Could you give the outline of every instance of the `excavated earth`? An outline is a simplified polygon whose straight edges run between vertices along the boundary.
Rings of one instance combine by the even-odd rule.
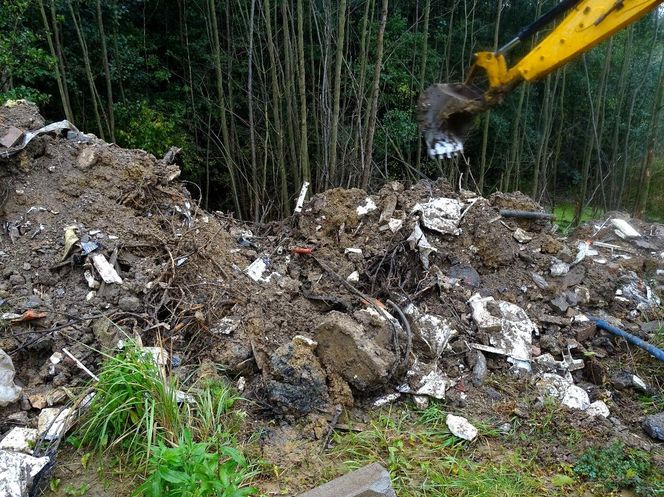
[[[642,236],[625,240],[610,221],[595,221],[562,238],[549,221],[502,217],[500,209],[544,212],[543,208],[521,193],[497,193],[487,198],[455,189],[443,181],[419,183],[408,188],[394,181],[373,195],[357,189],[333,189],[309,198],[300,214],[269,224],[244,223],[221,212],[204,212],[179,180],[179,169],[170,156],[160,160],[141,150],[126,150],[75,130],[62,130],[35,137],[23,150],[0,160],[3,232],[0,238],[0,294],[2,312],[15,315],[0,322],[0,348],[12,358],[22,397],[0,410],[0,436],[14,426],[34,426],[41,408],[63,405],[74,391],[91,380],[67,355],[56,363],[50,359],[64,348],[94,372],[121,339],[139,338],[145,346],[163,346],[171,354],[173,372],[186,379],[202,364],[220,365],[231,380],[242,383],[250,421],[261,434],[261,457],[273,464],[290,468],[289,491],[305,490],[309,482],[295,477],[311,456],[306,444],[319,448],[339,407],[345,424],[368,422],[376,400],[392,393],[397,403],[414,397],[418,405],[443,397],[447,409],[498,426],[513,419],[534,417],[543,408],[538,384],[545,373],[552,373],[550,362],[575,364],[563,374],[588,393],[589,402],[605,401],[610,416],[591,416],[583,410],[563,409],[554,423],[575,426],[584,433],[582,445],[591,446],[612,438],[650,452],[662,464],[662,446],[643,431],[644,408],[638,397],[644,393],[623,379],[637,373],[651,393],[663,392],[662,364],[639,349],[598,329],[582,316],[600,317],[646,340],[652,340],[663,316],[656,294],[661,294],[664,269],[664,226],[639,222],[617,212],[607,218],[625,218]],[[503,303],[516,305],[531,325],[524,349],[531,372],[526,372],[505,349]],[[44,125],[35,105],[20,103],[0,108],[0,137],[12,126],[27,132]],[[440,230],[427,228],[427,206],[434,199],[447,199],[449,218]],[[103,254],[123,281],[104,284],[91,258]],[[558,463],[572,462],[574,455],[551,439],[540,456]],[[469,301],[490,297],[485,310],[498,321],[481,323]],[[264,492],[279,491],[277,482],[265,482]],[[527,448],[539,441],[527,439],[512,443]],[[78,240],[66,251],[65,234]],[[588,246],[595,250],[574,263]]]

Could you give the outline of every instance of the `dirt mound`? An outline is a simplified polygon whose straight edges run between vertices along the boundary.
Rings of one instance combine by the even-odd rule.
[[[145,345],[162,345],[171,352],[172,367],[184,376],[202,361],[219,362],[230,376],[247,378],[246,395],[257,403],[255,415],[284,416],[291,421],[302,416],[331,413],[334,405],[367,409],[380,394],[409,395],[422,405],[430,398],[446,399],[453,406],[491,413],[497,398],[537,397],[544,377],[564,404],[572,385],[584,391],[588,403],[607,400],[614,423],[598,419],[601,435],[618,425],[639,433],[643,411],[631,386],[619,389],[610,381],[615,372],[640,370],[647,389],[662,391],[649,357],[637,355],[645,366],[624,362],[625,343],[598,329],[590,318],[602,317],[648,341],[659,330],[661,285],[664,268],[664,227],[626,220],[638,233],[638,237],[614,220],[589,224],[567,238],[558,236],[549,220],[501,216],[501,210],[543,212],[542,208],[523,194],[495,194],[485,199],[467,191],[456,191],[446,182],[421,182],[408,189],[396,182],[386,185],[374,196],[360,190],[334,189],[311,197],[300,214],[266,225],[243,223],[219,213],[204,212],[178,180],[179,169],[167,159],[158,159],[140,150],[126,150],[75,130],[62,130],[34,138],[26,148],[0,162],[4,234],[0,239],[2,322],[0,346],[12,359],[23,397],[5,407],[1,431],[18,422],[34,426],[39,409],[64,402],[70,389],[89,380],[71,359],[61,356],[63,347],[94,372],[119,340],[138,336]],[[0,132],[13,126],[24,131],[44,125],[36,107],[26,103],[0,108]]]

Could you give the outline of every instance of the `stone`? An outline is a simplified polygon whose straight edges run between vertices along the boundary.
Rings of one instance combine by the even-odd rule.
[[[458,264],[453,266],[449,269],[448,276],[459,280],[466,286],[473,288],[479,288],[481,285],[481,278],[479,274],[472,266],[465,264]]]
[[[299,495],[298,497],[397,497],[392,487],[389,474],[387,470],[377,463],[374,463],[349,473],[305,493]]]
[[[11,125],[6,131],[0,138],[0,143],[3,147],[10,148],[17,144],[18,140],[23,136],[23,132],[19,129]]]
[[[551,306],[561,312],[565,312],[570,306],[565,295],[560,295],[550,301]]]
[[[73,410],[69,408],[59,409],[61,408],[44,408],[40,413],[38,420],[38,433],[43,436],[47,440],[53,440],[57,439],[64,434],[69,427],[70,421],[69,417]]]
[[[17,286],[24,285],[26,281],[24,277],[18,274],[13,274],[9,277],[9,281],[12,286]]]
[[[93,166],[98,162],[99,158],[98,150],[96,146],[90,146],[83,149],[80,153],[77,159],[77,167],[84,170],[89,168]]]
[[[267,398],[276,409],[299,416],[305,415],[328,404],[329,396],[326,381],[326,374],[314,352],[318,345],[315,341],[297,334],[290,342],[278,348],[270,358],[270,370],[266,387]]]
[[[0,442],[0,450],[9,450],[17,452],[21,452],[27,454],[32,455],[32,448],[34,445],[37,438],[37,430],[35,429],[22,427],[14,427],[8,432]]]
[[[654,439],[664,441],[664,412],[660,412],[660,413],[652,415],[646,416],[643,421],[642,426],[644,430],[648,435]]]
[[[588,415],[593,416],[600,416],[606,418],[610,417],[610,411],[608,407],[604,401],[598,400],[599,401],[592,402],[586,411]]]
[[[361,319],[365,319],[366,323],[361,323],[346,314],[332,310],[314,331],[314,335],[319,343],[317,353],[323,365],[341,375],[350,385],[358,390],[367,392],[383,387],[388,380],[391,368],[396,358],[389,348],[391,342],[392,332],[391,325],[381,316],[375,316],[370,320],[368,310],[355,315]]]
[[[447,426],[451,433],[456,436],[465,440],[472,441],[477,437],[478,431],[465,417],[448,414],[446,421]]]
[[[66,393],[61,389],[52,389],[50,390],[37,392],[29,395],[28,399],[32,407],[38,409],[42,409],[56,405],[63,402],[66,398]]]
[[[141,300],[134,296],[124,296],[119,299],[118,303],[118,307],[123,311],[136,313],[142,311],[142,304]]]

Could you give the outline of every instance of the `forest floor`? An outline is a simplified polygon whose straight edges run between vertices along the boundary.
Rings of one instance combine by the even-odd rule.
[[[0,437],[16,427],[36,428],[44,409],[74,407],[69,428],[50,436],[39,430],[28,451],[50,459],[33,484],[33,495],[130,495],[155,468],[153,444],[163,442],[165,454],[189,444],[210,451],[232,443],[245,457],[224,452],[229,471],[263,495],[296,495],[366,463],[379,462],[389,470],[398,497],[428,496],[613,495],[663,495],[664,445],[643,430],[664,407],[663,364],[643,350],[597,328],[591,318],[602,319],[660,347],[664,346],[664,314],[658,297],[664,288],[664,227],[611,212],[562,236],[550,220],[508,217],[504,210],[545,212],[526,195],[497,193],[485,198],[438,181],[405,186],[393,181],[371,196],[360,190],[333,189],[313,196],[300,212],[280,222],[260,224],[239,221],[221,212],[204,212],[178,180],[179,170],[170,158],[156,159],[142,150],[127,150],[72,130],[36,136],[24,149],[0,159],[4,232],[0,239],[2,319],[0,348],[11,360],[20,394],[0,410]],[[44,125],[36,107],[23,103],[0,107],[0,139],[12,125],[23,132]],[[479,432],[468,441],[450,433],[448,414],[466,417]],[[164,348],[145,371],[131,349]],[[113,431],[103,422],[126,408],[128,413]],[[111,404],[132,387],[137,405],[128,396],[122,410]],[[123,371],[140,371],[140,381],[123,381]],[[148,448],[138,458],[141,443],[127,433],[140,434]],[[639,232],[628,238],[621,218]],[[209,410],[204,406],[206,395],[215,401]]]

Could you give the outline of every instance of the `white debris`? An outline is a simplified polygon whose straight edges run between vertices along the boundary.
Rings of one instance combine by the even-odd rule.
[[[69,417],[72,412],[71,408],[66,408],[62,409],[58,408],[44,408],[40,413],[38,420],[38,431],[40,435],[43,435],[46,440],[55,440],[64,434],[69,427]]]
[[[378,408],[393,402],[398,399],[401,395],[401,394],[397,392],[391,394],[385,395],[376,399],[373,403],[373,407]]]
[[[243,393],[246,387],[246,378],[243,376],[242,376],[238,379],[236,387],[239,393]]]
[[[415,395],[432,397],[440,400],[445,399],[445,395],[447,390],[453,383],[448,377],[435,368],[421,379],[421,386],[415,391]]]
[[[469,301],[472,309],[472,316],[479,329],[483,331],[492,332],[489,339],[491,346],[501,351],[501,353],[508,356],[508,361],[522,369],[530,370],[532,335],[539,331],[522,308],[516,305],[505,301],[495,301],[492,296],[483,298],[478,294],[474,294]],[[499,316],[493,314],[496,305]]]
[[[412,320],[414,325],[414,332],[428,345],[430,350],[437,360],[441,356],[443,351],[447,346],[451,338],[459,332],[452,327],[449,321],[445,318],[431,314],[421,314],[415,305],[411,304],[404,309],[405,314],[412,316]]]
[[[428,408],[429,406],[429,398],[425,396],[422,396],[416,395],[412,397],[417,409],[423,410]]]
[[[358,282],[359,280],[359,273],[358,271],[354,271],[347,277],[347,281],[353,283]]]
[[[407,240],[409,243],[411,250],[415,250],[416,246],[419,251],[420,260],[424,268],[428,270],[429,264],[429,256],[431,252],[437,252],[437,249],[430,244],[421,229],[419,225],[416,224],[411,234]]]
[[[394,218],[390,218],[388,222],[388,226],[392,233],[395,233],[400,230],[403,225],[403,220]]]
[[[273,273],[267,276],[263,276],[266,271],[270,260],[266,257],[259,257],[248,266],[244,271],[251,279],[257,282],[269,282],[272,275],[277,273]]]
[[[123,282],[122,278],[118,274],[111,264],[108,261],[103,254],[99,253],[95,253],[88,256],[91,258],[95,268],[104,282],[108,284],[119,283],[117,284],[122,284]]]
[[[358,206],[356,210],[358,217],[362,217],[368,213],[377,209],[377,207],[374,201],[369,197],[367,197],[365,201],[364,205]]]
[[[583,241],[579,241],[577,247],[577,255],[574,261],[571,265],[572,266],[576,265],[582,261],[587,256],[595,256],[599,254],[597,250],[591,248],[591,242]]]
[[[36,429],[21,427],[15,427],[7,433],[0,443],[0,449],[14,451],[32,455],[32,450],[38,434]]]
[[[22,389],[14,383],[15,371],[13,363],[9,355],[4,352],[4,350],[0,349],[0,407],[6,406],[18,400],[21,394]]]
[[[553,373],[544,373],[536,384],[537,388],[541,395],[545,396],[549,396],[560,400],[562,404],[570,408],[581,410],[586,410],[590,405],[590,400],[586,391],[579,387],[573,384],[572,380]]]
[[[599,400],[590,404],[586,411],[587,414],[591,416],[601,416],[605,418],[608,418],[610,414],[610,410],[604,401]]]
[[[570,385],[566,390],[562,399],[561,398],[561,403],[566,406],[573,409],[584,410],[588,409],[590,405],[590,400],[587,392],[580,387],[574,385]]]
[[[447,426],[451,433],[456,436],[465,440],[472,441],[477,437],[478,431],[465,417],[448,414],[446,421]]]
[[[160,366],[167,366],[169,359],[169,354],[164,348],[160,347],[143,347],[142,350],[150,355],[155,365]]]
[[[239,326],[240,322],[240,318],[237,316],[226,316],[216,323],[210,327],[210,332],[217,335],[230,335]]]
[[[550,274],[553,276],[562,276],[568,273],[570,268],[570,265],[566,263],[555,258],[553,258],[552,263],[550,269]]]
[[[634,387],[643,391],[647,391],[648,389],[647,385],[640,377],[636,375],[632,375],[632,383]]]
[[[62,353],[60,352],[55,352],[50,356],[49,361],[54,365],[58,364],[62,361],[64,357]]]
[[[302,208],[310,183],[306,181],[304,181],[294,210],[295,213],[298,213],[302,211]]]
[[[34,477],[44,468],[49,461],[49,457],[44,457],[36,458],[30,455],[12,451],[0,450],[0,496],[7,497],[25,497],[27,496]]]
[[[611,222],[616,229],[616,234],[622,238],[637,238],[641,236],[628,222],[622,219],[611,219]]]
[[[449,234],[458,235],[462,232],[458,227],[461,215],[461,210],[464,203],[456,199],[442,198],[436,198],[426,203],[420,204],[416,204],[412,211],[414,213],[421,212],[422,223],[425,227],[439,232],[443,234]]]
[[[524,230],[521,228],[517,228],[513,233],[513,238],[518,242],[523,244],[528,242],[532,240],[534,238]]]
[[[350,247],[351,248],[347,248],[344,250],[344,254],[349,254],[362,255],[362,250],[363,249]]]

